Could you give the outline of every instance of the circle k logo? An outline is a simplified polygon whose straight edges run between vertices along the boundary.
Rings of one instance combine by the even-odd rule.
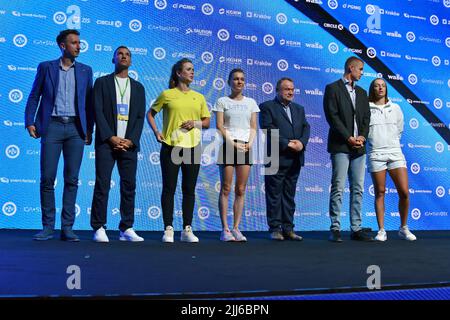
[[[266,82],[262,84],[262,91],[266,94],[272,94],[274,89],[274,88],[272,84],[268,82]]]
[[[328,0],[328,4],[329,8],[334,10],[338,8],[338,1],[336,0]]]
[[[134,32],[138,32],[142,29],[142,25],[141,21],[140,21],[136,19],[129,21],[129,26],[130,30]]]
[[[288,20],[287,16],[283,13],[278,13],[276,17],[276,21],[280,24],[286,24]]]
[[[414,42],[416,39],[416,37],[414,33],[410,31],[411,32],[407,32],[406,37],[406,39],[410,42]]]
[[[166,55],[166,53],[165,49],[161,47],[158,47],[153,50],[153,54],[154,58],[158,60],[161,60],[165,59]]]
[[[439,19],[436,15],[432,15],[431,17],[430,15],[430,23],[433,25],[438,25],[439,23]]]
[[[441,64],[441,59],[437,56],[433,56],[432,59],[432,64],[437,67],[438,66]]]
[[[438,186],[435,191],[436,195],[440,198],[444,197],[445,195],[445,188],[442,186]]]
[[[205,220],[205,219],[209,218],[210,214],[210,212],[209,208],[205,207],[200,207],[198,210],[198,215],[201,220]]]
[[[339,47],[336,43],[332,42],[328,45],[328,51],[329,49],[330,53],[335,54],[339,51]]]
[[[352,23],[351,25],[350,23],[349,30],[352,34],[357,34],[359,31],[359,27],[356,23]]]
[[[370,47],[368,48],[367,48],[366,52],[368,57],[373,59],[374,58],[376,57],[377,53],[375,49],[376,48]]]
[[[419,123],[417,119],[413,118],[411,120],[410,118],[409,124],[412,129],[417,129],[419,127]]]
[[[411,172],[414,174],[418,174],[420,172],[421,168],[419,164],[417,163],[412,163],[410,167]]]
[[[5,153],[8,158],[13,159],[17,158],[20,154],[20,148],[16,145],[10,145],[5,149]]]
[[[149,159],[152,165],[159,165],[160,163],[160,153],[158,152],[152,152],[149,157]]]
[[[209,64],[213,62],[214,58],[213,54],[209,52],[206,52],[206,51],[202,53],[201,57],[202,61],[206,64]]]
[[[65,23],[67,19],[66,13],[59,11],[53,14],[53,20],[56,24],[61,25]]]
[[[88,51],[89,45],[87,41],[85,40],[81,40],[80,43],[80,52],[83,53],[87,51]]]
[[[436,98],[435,100],[434,98],[433,104],[436,109],[441,109],[443,106],[443,102],[440,98]]]
[[[23,47],[27,44],[28,40],[26,36],[22,34],[18,34],[14,36],[13,41],[14,45],[18,47]]]
[[[150,218],[155,220],[158,219],[161,215],[161,209],[157,206],[152,206],[148,209],[147,213],[149,217]]]
[[[417,84],[418,80],[417,76],[414,74],[410,74],[408,77],[408,82],[413,85]]]
[[[208,15],[212,15],[214,11],[214,7],[209,3],[205,3],[203,4],[201,9],[203,14]]]
[[[13,216],[17,211],[17,207],[15,203],[11,202],[7,202],[3,204],[2,208],[2,212],[7,216]]]
[[[436,142],[435,146],[435,150],[439,153],[442,153],[444,150],[444,144],[441,142]]]
[[[263,41],[266,46],[270,46],[269,47],[274,45],[275,43],[275,38],[270,34],[268,34],[263,37]]]
[[[280,71],[284,71],[288,70],[289,66],[288,62],[285,60],[284,59],[280,59],[279,61],[278,59],[277,66]]]
[[[155,8],[159,10],[164,10],[167,6],[167,1],[165,0],[155,0],[154,3]]]
[[[220,29],[217,33],[217,36],[220,41],[226,41],[230,38],[230,34],[229,34],[228,30],[224,29]]]
[[[224,89],[225,85],[225,81],[221,78],[215,78],[213,82],[213,86],[216,90],[220,90]]]
[[[8,96],[10,101],[14,103],[18,103],[22,101],[23,97],[23,94],[21,90],[17,89],[12,89],[9,93],[9,95]]]
[[[414,208],[411,212],[411,217],[415,220],[416,220],[420,219],[421,215],[421,211],[417,208]]]

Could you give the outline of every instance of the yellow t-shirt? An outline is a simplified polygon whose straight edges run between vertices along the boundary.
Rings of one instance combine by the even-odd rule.
[[[180,128],[181,124],[185,121],[190,120],[202,120],[200,118],[211,117],[206,101],[203,95],[195,91],[191,90],[184,92],[176,88],[163,91],[153,104],[151,108],[157,112],[163,110],[163,135],[165,139],[165,143],[171,146],[178,146],[186,148],[191,148],[196,146],[200,143],[201,137],[201,130],[197,128],[188,131]]]

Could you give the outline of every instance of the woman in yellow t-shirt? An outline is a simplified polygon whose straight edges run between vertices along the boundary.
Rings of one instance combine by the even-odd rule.
[[[173,216],[174,202],[174,195],[176,190],[178,174],[180,167],[182,171],[182,188],[183,198],[182,202],[183,220],[183,229],[180,240],[186,242],[199,242],[198,238],[193,234],[191,226],[195,201],[195,188],[200,167],[201,151],[201,129],[210,127],[210,114],[208,110],[206,101],[203,95],[190,89],[189,85],[193,82],[194,74],[194,66],[189,59],[183,58],[173,65],[169,83],[169,89],[162,92],[156,100],[147,114],[147,118],[158,142],[162,144],[160,155],[160,161],[162,174],[163,186],[161,201],[165,231],[162,240],[164,242],[174,242]],[[156,125],[155,115],[163,109],[163,131],[159,131]]]

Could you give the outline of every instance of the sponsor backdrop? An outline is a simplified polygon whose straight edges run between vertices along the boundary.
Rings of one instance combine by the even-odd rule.
[[[65,28],[80,29],[83,49],[78,60],[92,66],[95,79],[114,70],[111,61],[113,50],[120,45],[127,45],[134,55],[131,75],[145,86],[148,106],[167,85],[171,65],[184,56],[193,60],[196,70],[195,80],[192,87],[205,95],[210,108],[218,97],[228,94],[226,79],[231,68],[240,67],[246,71],[247,85],[246,94],[260,103],[275,96],[275,83],[281,76],[293,77],[296,85],[296,102],[304,105],[311,128],[311,136],[306,154],[306,165],[302,170],[297,188],[295,222],[297,230],[327,230],[329,226],[328,208],[331,168],[326,146],[327,124],[323,113],[322,102],[325,85],[341,77],[345,60],[352,54],[360,55],[366,61],[365,74],[359,84],[366,89],[375,77],[383,77],[388,81],[390,98],[400,105],[405,116],[405,130],[402,138],[403,150],[407,158],[411,199],[409,224],[412,229],[450,229],[449,211],[450,187],[449,169],[450,85],[449,72],[450,24],[450,0],[393,1],[319,0],[288,1],[190,0],[110,0],[12,1],[0,0],[0,48],[2,58],[0,62],[0,159],[0,228],[41,228],[39,193],[39,140],[32,140],[24,129],[23,115],[26,102],[39,62],[57,58],[60,54],[55,42],[56,33]],[[163,226],[160,207],[161,177],[159,162],[159,146],[147,124],[142,135],[142,149],[139,158],[135,229],[140,230],[161,230]],[[193,225],[195,230],[221,230],[217,205],[220,183],[214,152],[204,154],[197,186],[197,198]],[[260,134],[254,152],[257,164],[253,166],[248,184],[242,230],[266,230],[264,180],[261,174],[264,137]],[[85,151],[80,177],[75,229],[89,229],[90,209],[95,178],[94,165],[95,154],[93,146],[88,146]],[[386,228],[395,230],[399,225],[396,189],[389,179],[386,194]],[[119,218],[119,180],[116,169],[113,175],[108,213],[108,228],[117,229]],[[372,180],[367,173],[363,209],[363,225],[376,228]],[[56,184],[56,197],[59,217],[63,182],[61,161]],[[181,193],[177,191],[175,202],[175,229],[181,228]],[[207,147],[217,140],[216,130],[205,130],[202,143]],[[348,230],[348,187],[343,216],[343,227]],[[356,39],[354,47],[349,47],[342,37]],[[375,61],[387,68],[378,70]],[[157,121],[162,127],[162,115]],[[215,128],[214,116],[211,122]]]

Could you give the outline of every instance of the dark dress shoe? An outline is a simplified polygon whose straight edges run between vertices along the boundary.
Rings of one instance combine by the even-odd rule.
[[[350,239],[353,240],[357,241],[361,241],[370,242],[375,240],[369,235],[366,233],[362,231],[364,230],[360,230],[356,232],[351,232],[351,234]]]
[[[295,232],[291,230],[292,231],[287,232],[283,234],[284,238],[288,240],[298,241],[302,241],[304,239],[299,235],[295,234]]]
[[[280,241],[284,240],[284,237],[281,231],[275,231],[270,234],[270,238],[273,240],[277,240]]]
[[[70,229],[65,229],[67,230],[62,230],[61,233],[60,239],[63,241],[76,242],[80,241],[79,237]]]
[[[49,240],[53,238],[54,230],[48,228],[44,228],[43,230],[33,236],[33,239],[38,241],[42,241]]]
[[[329,241],[334,242],[340,243],[343,242],[343,241],[341,237],[340,231],[336,230],[332,230],[334,231],[331,231],[331,233],[329,237]]]

